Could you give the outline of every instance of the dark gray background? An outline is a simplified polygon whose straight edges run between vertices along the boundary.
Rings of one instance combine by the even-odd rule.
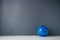
[[[48,27],[49,31],[49,35],[60,35],[60,0],[0,0],[0,35],[36,35],[36,31],[38,26],[44,24]]]

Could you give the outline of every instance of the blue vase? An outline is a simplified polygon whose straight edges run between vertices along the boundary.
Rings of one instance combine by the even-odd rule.
[[[37,31],[37,35],[42,36],[43,37],[48,36],[48,28],[44,25],[42,25],[38,27]]]

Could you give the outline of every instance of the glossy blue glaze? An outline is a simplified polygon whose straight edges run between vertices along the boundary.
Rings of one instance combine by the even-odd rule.
[[[37,33],[37,35],[41,36],[45,37],[43,36],[48,36],[48,28],[44,25],[40,26],[38,26]]]

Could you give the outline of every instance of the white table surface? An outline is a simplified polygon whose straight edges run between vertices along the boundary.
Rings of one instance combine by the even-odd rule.
[[[0,36],[0,40],[60,40],[60,36],[51,36],[45,37],[33,36]]]

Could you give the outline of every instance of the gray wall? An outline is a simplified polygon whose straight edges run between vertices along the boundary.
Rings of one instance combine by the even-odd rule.
[[[2,18],[1,20],[2,14],[1,16],[2,12],[2,1],[0,0],[0,36],[2,32],[1,28],[2,30],[1,22]]]
[[[47,25],[47,26],[49,29],[49,34],[52,35],[60,35],[60,30],[59,32],[60,28],[60,2],[59,4],[60,1],[58,0],[3,0],[1,4],[0,2],[2,8],[1,9],[2,12],[0,13],[2,14],[1,17],[1,27],[0,25],[1,29],[1,35],[36,35],[36,30],[38,25],[42,25],[43,24]]]

